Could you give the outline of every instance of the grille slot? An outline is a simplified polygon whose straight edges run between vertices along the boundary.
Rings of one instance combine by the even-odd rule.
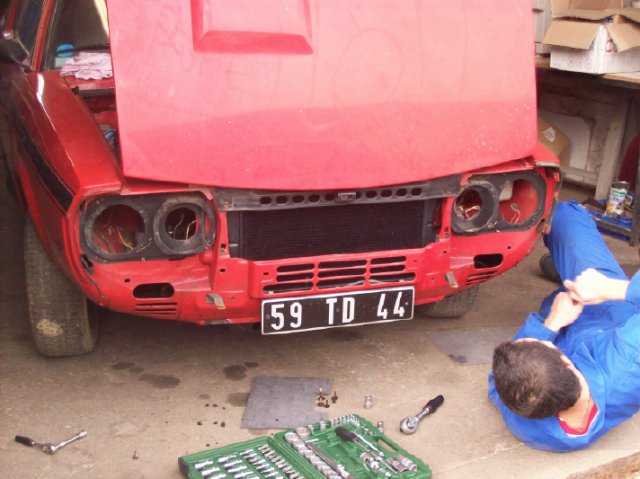
[[[477,273],[471,275],[467,278],[466,285],[473,285],[478,284],[484,282],[488,280],[492,277],[496,275],[497,271],[490,271]]]
[[[372,275],[370,281],[373,284],[390,283],[409,282],[415,280],[415,274],[411,273],[405,273],[407,274],[385,275]]]
[[[299,274],[277,275],[277,281],[279,282],[298,281],[308,279],[312,279],[313,277],[313,273],[303,273]]]
[[[278,273],[288,273],[302,271],[311,270],[315,267],[314,266],[313,264],[302,264],[298,265],[287,265],[281,266],[277,268]]]
[[[319,278],[323,278],[335,276],[363,276],[366,271],[363,267],[359,269],[346,269],[342,270],[322,271],[319,274]]]
[[[299,291],[299,292],[312,290],[314,284],[310,282],[305,282],[303,283],[288,283],[278,284],[266,286],[263,290],[265,294],[272,294],[294,292]]]
[[[352,277],[354,278],[335,279],[318,281],[317,285],[318,289],[327,289],[358,286],[365,284],[365,279],[361,277]]]
[[[336,254],[352,254],[423,247],[435,239],[434,213],[439,200],[367,204],[355,204],[310,208],[228,212],[229,235],[231,256],[257,261]]]
[[[158,316],[165,317],[174,317],[177,313],[177,302],[156,302],[154,303],[137,303],[135,307],[135,311],[141,314]]]

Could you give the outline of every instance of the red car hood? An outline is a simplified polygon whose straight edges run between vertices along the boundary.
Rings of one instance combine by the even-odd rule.
[[[375,186],[418,181],[500,163],[530,155],[536,145],[536,115],[531,6],[527,2],[469,0],[465,1],[321,0],[156,0],[151,4],[126,0],[108,0],[108,7],[123,169],[126,176],[148,179],[255,189],[322,189]]]

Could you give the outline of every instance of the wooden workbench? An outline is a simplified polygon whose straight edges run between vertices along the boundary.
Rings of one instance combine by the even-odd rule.
[[[539,91],[542,85],[549,84],[570,89],[582,86],[609,92],[613,98],[613,111],[601,155],[600,167],[596,177],[595,199],[605,199],[619,169],[626,146],[624,141],[626,130],[628,136],[627,120],[630,108],[638,109],[638,101],[640,97],[640,72],[597,75],[558,70],[550,68],[549,59],[536,57],[537,82]],[[636,247],[640,242],[640,201],[636,201],[633,213],[633,227],[629,229],[599,223],[600,226],[627,235],[631,245]],[[636,186],[636,198],[640,200],[640,168],[638,168]],[[631,133],[635,136],[639,131],[636,125]]]

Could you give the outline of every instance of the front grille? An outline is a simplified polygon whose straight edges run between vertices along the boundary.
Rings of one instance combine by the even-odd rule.
[[[415,273],[406,270],[406,256],[396,256],[346,261],[330,261],[281,266],[277,268],[277,273],[275,282],[264,287],[264,294],[272,294],[331,289],[338,288],[411,282],[415,280]]]
[[[228,211],[229,243],[231,256],[257,261],[336,254],[352,254],[403,249],[420,248],[435,240],[436,230],[434,218],[438,199],[383,203],[338,205],[310,208],[251,211]]]

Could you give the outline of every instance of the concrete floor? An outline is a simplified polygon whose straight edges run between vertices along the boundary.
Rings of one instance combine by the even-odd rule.
[[[517,326],[554,286],[540,275],[537,265],[542,245],[518,267],[483,286],[475,310],[458,320],[432,320],[419,317],[413,321],[285,336],[263,337],[252,327],[199,327],[106,313],[96,350],[88,356],[55,360],[39,357],[31,343],[27,319],[22,258],[22,217],[4,190],[0,191],[0,315],[0,367],[2,382],[0,397],[0,478],[181,478],[177,465],[178,456],[278,432],[239,428],[253,378],[260,375],[329,377],[340,399],[326,411],[330,417],[354,412],[374,422],[383,420],[389,437],[430,465],[436,479],[478,478],[562,478],[585,471],[640,451],[640,417],[628,421],[587,450],[569,454],[553,454],[531,450],[512,437],[486,395],[486,379],[490,364],[460,364],[429,342],[429,332],[453,330],[478,332],[490,327]],[[403,417],[417,413],[426,400],[443,393],[446,402],[433,416],[426,418],[415,436],[404,436],[397,427]],[[27,435],[44,442],[63,440],[85,428],[89,435],[52,456],[14,442],[14,435]],[[639,264],[637,251],[618,239],[606,239],[627,271],[634,272]],[[374,396],[374,408],[365,411],[362,398],[369,393]]]

